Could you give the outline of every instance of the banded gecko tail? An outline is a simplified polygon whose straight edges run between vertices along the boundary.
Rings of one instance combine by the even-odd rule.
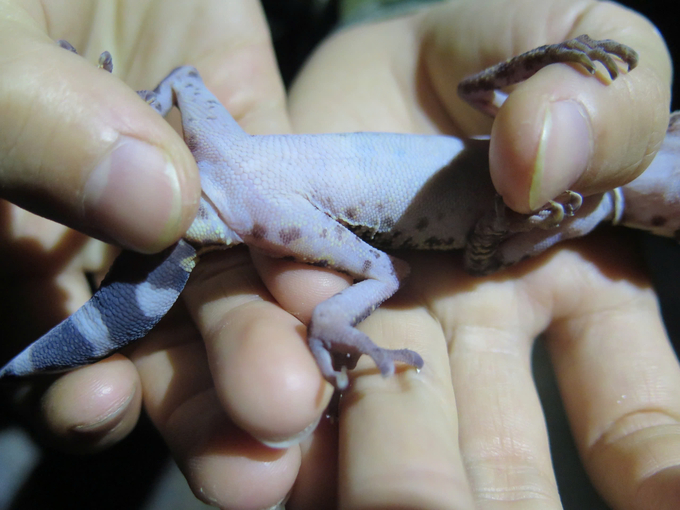
[[[101,286],[90,299],[72,315],[30,345],[0,369],[0,380],[41,373],[62,371],[85,365],[105,357],[135,340],[145,336],[171,308],[184,288],[197,259],[196,247],[181,239],[177,244],[156,255],[146,255],[125,251],[116,259]]]

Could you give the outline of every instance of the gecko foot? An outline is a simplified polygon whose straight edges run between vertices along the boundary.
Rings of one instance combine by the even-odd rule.
[[[526,219],[527,225],[532,228],[551,229],[559,226],[566,217],[571,217],[578,211],[582,204],[583,200],[582,196],[578,193],[570,190],[568,190],[549,202],[543,208],[530,216]]]
[[[619,68],[612,55],[618,58],[626,64],[629,72],[638,64],[638,55],[632,48],[612,40],[595,40],[584,34],[573,39],[560,43],[541,46],[486,69],[461,81],[458,86],[458,95],[479,110],[491,116],[496,116],[499,106],[495,91],[526,80],[545,67],[559,62],[581,64],[591,76],[596,70],[595,62],[600,62],[606,69],[613,81],[619,74]]]
[[[113,65],[111,53],[107,51],[105,51],[100,54],[98,61],[98,68],[106,71],[112,73],[113,69]],[[78,54],[78,53],[74,46],[66,40],[61,39],[56,42],[62,48],[73,53]]]
[[[138,90],[137,93],[141,99],[142,99],[150,106],[156,110],[159,114],[163,115],[163,107],[158,98],[158,94],[154,91],[146,90]]]
[[[308,341],[310,348],[325,379],[341,390],[346,389],[349,383],[347,371],[354,368],[362,354],[366,354],[371,357],[384,377],[392,376],[395,371],[395,362],[400,362],[421,369],[424,363],[420,355],[408,349],[393,350],[381,348],[374,344],[369,337],[351,326],[344,329],[344,334],[340,335],[343,339],[330,341],[324,340],[313,334],[314,327],[310,324],[310,335]]]
[[[511,210],[505,205],[501,196],[497,194],[493,213],[489,213],[478,221],[469,237],[464,256],[465,269],[469,273],[475,275],[486,275],[494,272],[502,267],[502,262],[496,257],[500,245],[509,235],[527,232],[536,229],[546,230],[558,227],[566,217],[571,217],[579,210],[583,202],[582,196],[576,192],[567,190],[533,214],[527,215],[517,213]]]

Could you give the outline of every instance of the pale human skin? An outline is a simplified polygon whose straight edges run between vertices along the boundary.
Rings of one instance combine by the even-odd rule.
[[[402,293],[365,322],[364,329],[380,346],[413,348],[423,355],[427,366],[419,374],[407,368],[384,380],[367,361],[354,372],[352,388],[342,397],[337,423],[323,419],[314,433],[295,446],[271,450],[252,437],[275,443],[298,436],[322,415],[333,392],[321,377],[305,343],[304,324],[316,304],[348,284],[344,278],[328,271],[254,257],[239,249],[204,258],[184,296],[194,324],[182,309],[138,346],[103,362],[64,375],[42,392],[38,409],[53,440],[68,449],[98,449],[122,439],[136,423],[142,400],[197,495],[223,508],[267,508],[291,493],[287,508],[365,508],[560,508],[544,423],[531,375],[528,356],[535,337],[544,330],[574,434],[591,478],[614,509],[675,507],[680,459],[680,371],[661,324],[655,298],[632,247],[611,235],[598,243],[592,237],[487,279],[466,277],[452,254],[407,255],[414,272]],[[104,37],[85,46],[89,33],[110,34],[115,20],[99,15],[94,26],[74,23],[73,14],[51,13],[48,24],[2,21],[3,77],[41,86],[12,89],[14,119],[1,116],[0,147],[14,147],[0,169],[4,196],[120,244],[151,252],[175,240],[191,220],[198,190],[194,166],[182,141],[120,82],[51,44],[49,39],[66,38],[92,61],[102,49],[112,49],[119,74],[133,89],[152,87],[173,66],[191,62],[244,128],[251,133],[374,130],[475,134],[490,128],[490,122],[455,99],[455,84],[461,77],[531,47],[585,33],[597,38],[612,38],[636,48],[642,58],[639,67],[615,88],[562,65],[546,69],[518,88],[494,123],[491,159],[495,182],[509,204],[521,212],[569,187],[585,193],[625,182],[641,171],[666,129],[671,65],[662,40],[646,21],[616,5],[560,1],[465,1],[380,24],[359,27],[331,38],[302,72],[286,104],[258,3],[244,0],[239,2],[198,2],[205,10],[183,11],[186,2],[165,2],[161,14],[142,24],[143,4],[124,14],[129,40],[149,42],[166,34],[163,45],[144,44],[125,50]],[[128,214],[79,205],[85,177],[113,142],[112,129],[163,148],[181,174],[176,219],[143,215],[124,202]],[[55,284],[69,296],[67,315],[87,298],[82,269],[100,269],[105,258],[96,244],[69,234],[71,250],[48,266],[41,246],[52,247],[65,230],[6,205],[3,211],[14,222],[2,233],[7,252],[29,276],[12,290],[21,296]],[[555,120],[566,154],[556,148],[540,187],[531,192],[535,150],[548,103],[569,98],[586,106],[589,125],[584,161],[574,157],[583,136]],[[61,99],[29,109],[46,88]],[[140,191],[121,184],[115,195],[134,201]],[[60,144],[50,144],[54,131],[48,119],[60,119]],[[45,305],[34,300],[21,304],[45,315]],[[27,121],[20,143],[10,127]],[[32,261],[43,263],[45,278],[38,281]],[[0,102],[5,112],[11,105],[4,87]],[[44,73],[45,58],[60,76]],[[18,48],[36,49],[17,60]],[[21,244],[29,234],[39,247]],[[37,173],[44,166],[60,173]]]

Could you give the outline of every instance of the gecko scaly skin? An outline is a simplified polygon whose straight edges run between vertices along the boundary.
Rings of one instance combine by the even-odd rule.
[[[24,350],[0,370],[0,379],[64,370],[93,362],[148,333],[175,302],[202,250],[244,243],[274,257],[282,257],[347,273],[356,280],[353,285],[316,306],[308,330],[309,345],[325,378],[341,389],[348,385],[346,370],[354,367],[359,356],[367,353],[385,376],[393,374],[395,361],[421,368],[423,361],[415,351],[382,349],[354,327],[396,292],[409,267],[380,249],[464,249],[467,270],[485,274],[538,254],[559,241],[587,234],[599,223],[608,220],[672,236],[680,229],[680,183],[675,162],[680,149],[674,115],[659,155],[641,177],[622,188],[583,199],[571,191],[532,215],[521,215],[507,209],[493,188],[488,169],[488,140],[438,136],[374,133],[257,136],[247,134],[207,89],[194,67],[180,67],[171,72],[154,90],[138,93],[163,116],[177,105],[182,115],[184,138],[199,167],[203,194],[198,215],[183,240],[159,255],[149,256],[126,252],[117,259],[102,286],[81,309]],[[564,43],[538,48],[467,79],[459,87],[460,94],[478,108],[492,115],[497,111],[493,101],[496,89],[524,80],[544,66],[557,62],[577,62],[593,73],[596,60],[603,63],[614,80],[619,72],[613,54],[632,69],[638,61],[634,50],[612,41],[595,41],[583,36]],[[111,70],[110,58],[104,53],[99,66]]]

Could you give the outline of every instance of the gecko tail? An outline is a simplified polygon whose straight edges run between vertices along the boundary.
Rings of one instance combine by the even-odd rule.
[[[0,380],[43,373],[65,371],[92,363],[109,355],[128,344],[146,335],[170,309],[183,289],[196,262],[197,254],[196,249],[186,241],[180,240],[177,244],[160,253],[151,256],[125,251],[116,259],[101,286],[85,304],[73,314],[29,346],[0,369]]]

